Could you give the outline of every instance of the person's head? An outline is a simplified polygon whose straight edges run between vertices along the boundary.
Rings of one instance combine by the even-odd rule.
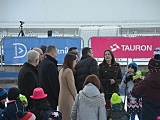
[[[68,51],[69,52],[76,54],[78,56],[79,56],[79,52],[77,48],[78,47],[70,47]]]
[[[115,62],[115,58],[113,52],[110,50],[105,50],[104,53],[104,58],[103,62],[106,63],[106,62],[109,63],[110,62],[112,64],[116,63]]]
[[[33,66],[37,66],[39,63],[39,53],[37,51],[33,50],[29,50],[27,54],[27,62],[33,65]]]
[[[7,91],[5,89],[1,88],[0,89],[0,102],[1,104],[5,104],[7,96]]]
[[[23,112],[19,110],[17,113],[16,113],[19,120],[36,120],[36,116],[31,112]]]
[[[41,45],[40,49],[42,50],[43,54],[47,51],[46,50],[47,46],[43,45]]]
[[[156,72],[158,72],[159,71],[160,73],[160,60],[152,58],[149,60],[148,67],[149,71]]]
[[[128,72],[136,73],[138,68],[138,66],[135,62],[131,62],[128,66]]]
[[[56,58],[58,53],[58,51],[56,47],[52,45],[49,45],[46,49],[46,54],[50,55],[51,57]]]
[[[88,47],[84,47],[82,50],[82,57],[84,55],[88,55],[92,57],[93,57],[93,53],[92,49]]]
[[[19,99],[19,96],[20,92],[18,88],[14,87],[13,87],[9,89],[8,94],[8,100],[14,100]]]
[[[78,59],[76,55],[71,53],[67,53],[64,59],[63,66],[62,65],[63,69],[69,68],[73,70],[71,71],[74,71],[74,68],[76,64]]]
[[[43,89],[40,87],[38,87],[33,90],[33,95],[32,95],[29,97],[35,100],[45,99],[47,96],[47,94],[45,94]]]
[[[44,59],[43,52],[40,48],[36,48],[36,47],[31,50],[33,50],[37,51],[39,54],[39,61],[42,61]]]
[[[85,80],[83,84],[83,87],[89,83],[91,83],[97,87],[99,90],[100,88],[100,81],[98,77],[96,76],[98,75],[93,74],[92,75],[88,75]]]
[[[111,99],[110,98],[111,104],[118,104],[122,102],[122,98],[116,93],[113,93]]]

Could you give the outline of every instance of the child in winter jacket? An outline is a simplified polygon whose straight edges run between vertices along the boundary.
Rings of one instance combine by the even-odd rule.
[[[110,102],[111,100],[111,105],[112,103],[110,111],[108,111],[109,120],[129,120],[129,116],[125,110],[124,107],[124,103],[123,105],[122,99],[117,93],[113,93]]]
[[[34,105],[32,109],[31,108],[31,112],[35,114],[36,118],[36,120],[48,120],[48,116],[51,114],[52,110],[49,103],[47,99],[47,94],[45,94],[43,89],[40,87],[36,88],[33,90],[33,95],[29,96],[35,101],[33,101]]]
[[[15,120],[19,119],[17,117],[17,112],[20,110],[24,112],[25,112],[25,107],[21,100],[20,101],[19,96],[20,92],[18,88],[14,87],[13,87],[9,89],[8,94],[8,100],[6,109],[2,112],[2,120]]]
[[[128,70],[125,76],[124,76],[120,85],[120,89],[125,92],[125,97],[127,94],[127,111],[129,115],[130,113],[130,116],[131,120],[135,120],[135,115],[137,115],[139,119],[140,120],[141,120],[141,113],[142,103],[142,99],[140,98],[136,98],[131,95],[132,90],[133,86],[134,88],[135,82],[137,79],[142,79],[141,71],[137,71],[138,67],[138,66],[135,62],[131,62],[128,66]]]
[[[83,85],[83,90],[79,92],[80,93],[76,96],[74,104],[72,108],[71,116],[71,120],[106,120],[107,114],[106,115],[105,101],[104,94],[101,94],[99,90],[100,88],[100,81],[98,77],[96,75],[92,74],[92,75],[87,76]]]

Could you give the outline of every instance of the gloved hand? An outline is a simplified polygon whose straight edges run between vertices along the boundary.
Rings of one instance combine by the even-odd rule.
[[[134,73],[130,72],[129,71],[126,75],[125,81],[123,82],[127,83],[128,81],[133,80]]]

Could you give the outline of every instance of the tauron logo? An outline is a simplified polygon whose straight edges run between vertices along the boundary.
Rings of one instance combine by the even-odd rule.
[[[118,50],[116,49],[120,49],[120,48],[117,44],[116,42],[115,44],[114,44],[111,46],[110,47],[112,52]]]

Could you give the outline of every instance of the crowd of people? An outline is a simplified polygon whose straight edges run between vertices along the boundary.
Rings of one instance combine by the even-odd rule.
[[[98,65],[97,61],[94,58],[92,49],[88,47],[84,47],[81,52],[82,56],[79,60],[80,54],[76,47],[71,47],[65,56],[64,61],[60,70],[58,70],[58,62],[56,59],[58,52],[56,46],[50,45],[48,46],[43,46],[40,48],[33,48],[27,52],[27,61],[23,65],[19,72],[18,79],[18,88],[14,87],[10,88],[8,92],[3,88],[0,88],[0,120],[62,120],[135,120],[135,115],[137,115],[140,120],[160,120],[160,98],[158,94],[160,91],[160,48],[155,49],[153,58],[151,58],[148,64],[148,72],[146,76],[143,76],[142,72],[138,70],[138,66],[135,62],[131,62],[128,66],[126,74],[122,76],[121,68],[120,64],[116,62],[113,52],[108,49],[104,51],[104,60]],[[125,97],[124,102],[119,94],[119,89],[125,92]],[[127,98],[127,111],[124,109],[126,96]]]

